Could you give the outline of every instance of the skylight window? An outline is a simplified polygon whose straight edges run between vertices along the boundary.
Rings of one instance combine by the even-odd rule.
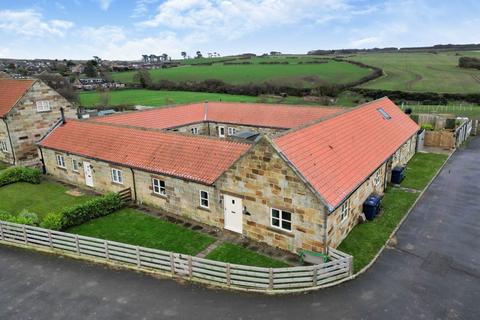
[[[377,111],[382,115],[384,119],[389,120],[391,119],[391,116],[382,108],[378,108]]]

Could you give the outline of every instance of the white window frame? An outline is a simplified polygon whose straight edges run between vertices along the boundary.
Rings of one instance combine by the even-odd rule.
[[[380,170],[377,170],[375,174],[374,175],[373,181],[375,186],[376,186],[380,185],[381,179],[381,174]]]
[[[191,129],[191,133],[195,135],[198,135],[198,128],[196,127],[192,127]]]
[[[225,138],[226,136],[225,126],[218,126],[218,134],[220,138]],[[222,135],[222,131],[223,129],[223,133]]]
[[[78,160],[74,159],[72,159],[72,170],[75,172],[79,172],[80,164],[80,162]]]
[[[346,221],[349,215],[350,209],[350,202],[351,201],[347,200],[342,204],[340,211],[340,221],[342,222]]]
[[[200,207],[207,209],[209,209],[210,208],[209,203],[210,205],[210,201],[209,192],[204,190],[200,190],[199,193],[200,203]],[[203,204],[203,200],[205,200],[207,204],[205,205]],[[206,195],[206,197],[204,197],[202,193],[205,193]]]
[[[282,230],[288,232],[292,232],[292,218],[293,214],[289,211],[286,211],[275,208],[271,207],[273,208],[270,208],[270,223],[271,227],[277,229]],[[290,224],[290,228],[284,228],[283,225],[284,221],[285,222]],[[290,216],[290,220],[289,220],[284,217],[284,213],[288,213]],[[278,213],[278,217],[274,217],[273,212],[275,211],[279,212]],[[274,225],[274,220],[278,220],[278,226]]]
[[[46,100],[39,100],[41,101],[36,101],[36,104],[37,112],[46,112],[51,111],[50,101]]]
[[[153,193],[158,195],[165,196],[166,196],[166,186],[165,181],[157,178],[152,178],[152,189]],[[163,182],[163,187],[162,185]]]
[[[0,151],[8,153],[7,152],[9,151],[8,148],[7,140],[0,140]]]
[[[114,168],[111,168],[111,172],[112,182],[115,183],[119,184],[123,184],[123,174],[122,170]]]
[[[60,154],[56,154],[56,162],[58,167],[64,169],[66,169],[65,157],[64,156]]]
[[[228,126],[227,131],[228,136],[231,136],[236,134],[236,128],[234,127],[229,127]]]

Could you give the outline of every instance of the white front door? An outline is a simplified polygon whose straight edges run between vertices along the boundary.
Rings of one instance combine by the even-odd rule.
[[[85,177],[85,181],[86,185],[92,187],[94,186],[93,177],[93,173],[91,165],[89,162],[84,161],[83,164]]]
[[[225,229],[236,232],[241,233],[243,232],[243,210],[242,199],[234,197],[228,195],[224,195],[224,211]]]
[[[225,136],[225,128],[224,126],[220,126],[219,125],[218,130],[219,137],[224,138]]]

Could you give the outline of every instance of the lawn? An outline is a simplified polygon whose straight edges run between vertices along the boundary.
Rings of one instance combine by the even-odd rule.
[[[403,106],[403,109],[409,108],[412,109],[413,113],[418,113],[441,114],[451,114],[455,116],[468,117],[474,119],[480,119],[480,106],[476,105],[453,104],[445,105],[414,105],[409,104]]]
[[[327,63],[317,64],[284,64],[271,65],[254,63],[246,65],[224,65],[220,63],[214,64],[210,66],[200,66],[190,65],[164,69],[158,69],[150,70],[151,77],[154,82],[161,80],[168,80],[176,82],[183,81],[201,81],[209,79],[217,79],[232,84],[262,83],[267,81],[279,85],[309,87],[317,83],[344,84],[358,80],[372,72],[370,69],[344,62],[331,61]],[[112,78],[117,81],[125,83],[132,83],[135,71],[122,72],[112,73]]]
[[[67,232],[135,245],[157,249],[193,255],[197,254],[203,250],[209,245],[215,241],[212,237],[188,229],[183,227],[145,214],[130,208],[126,208],[107,216],[92,220],[82,225],[68,229]]]
[[[205,257],[208,259],[236,264],[248,265],[252,266],[263,267],[270,267],[274,268],[283,267],[287,267],[289,266],[285,263],[257,253],[250,250],[234,244],[228,243],[223,243],[217,248]]]
[[[18,214],[24,209],[36,213],[41,220],[48,212],[57,212],[63,209],[83,202],[93,197],[91,196],[81,196],[77,197],[66,194],[68,188],[58,183],[50,181],[43,181],[39,184],[32,184],[20,182],[0,187],[0,211],[12,214]]]
[[[419,190],[423,190],[439,169],[446,160],[448,156],[443,154],[425,153],[416,153],[414,157],[410,161],[407,166],[406,171],[406,176],[404,180],[401,184],[402,188],[403,187],[411,188]]]
[[[392,232],[413,204],[419,194],[409,192],[396,188],[389,188],[385,193],[382,203],[382,213],[375,220],[360,224],[354,227],[354,228],[343,241],[337,249],[354,256],[354,272],[358,272],[370,262],[387,240]]]
[[[480,90],[480,70],[466,69],[457,67],[459,57],[463,55],[468,56],[475,56],[474,52],[441,52],[436,54],[430,53],[371,53],[359,54],[348,59],[365,63],[366,64],[378,67],[384,70],[385,76],[361,85],[364,88],[388,90],[396,90],[414,92],[460,93],[478,93]]]

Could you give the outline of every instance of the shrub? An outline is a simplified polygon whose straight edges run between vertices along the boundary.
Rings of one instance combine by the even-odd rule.
[[[82,224],[90,220],[110,214],[123,207],[124,204],[119,195],[115,193],[109,193],[103,196],[98,197],[81,204],[65,209],[60,212],[61,218],[61,229],[64,229]],[[55,222],[56,217],[50,217],[50,223]]]
[[[31,220],[29,217],[23,216],[18,216],[3,212],[0,212],[0,220],[3,221],[20,224],[31,225],[36,225],[35,221]]]
[[[18,182],[26,182],[36,184],[40,184],[40,176],[41,174],[39,170],[37,169],[25,167],[10,167],[0,172],[0,187],[6,185]]]
[[[42,221],[40,225],[43,228],[54,230],[58,231],[62,229],[62,215],[59,213],[53,213],[53,212],[47,214]]]
[[[18,215],[19,218],[26,219],[29,221],[31,221],[32,224],[38,226],[40,221],[37,214],[33,212],[29,212],[27,209],[23,209]]]
[[[428,123],[425,123],[421,125],[421,128],[428,131],[433,131],[433,129],[434,129],[432,124]]]

